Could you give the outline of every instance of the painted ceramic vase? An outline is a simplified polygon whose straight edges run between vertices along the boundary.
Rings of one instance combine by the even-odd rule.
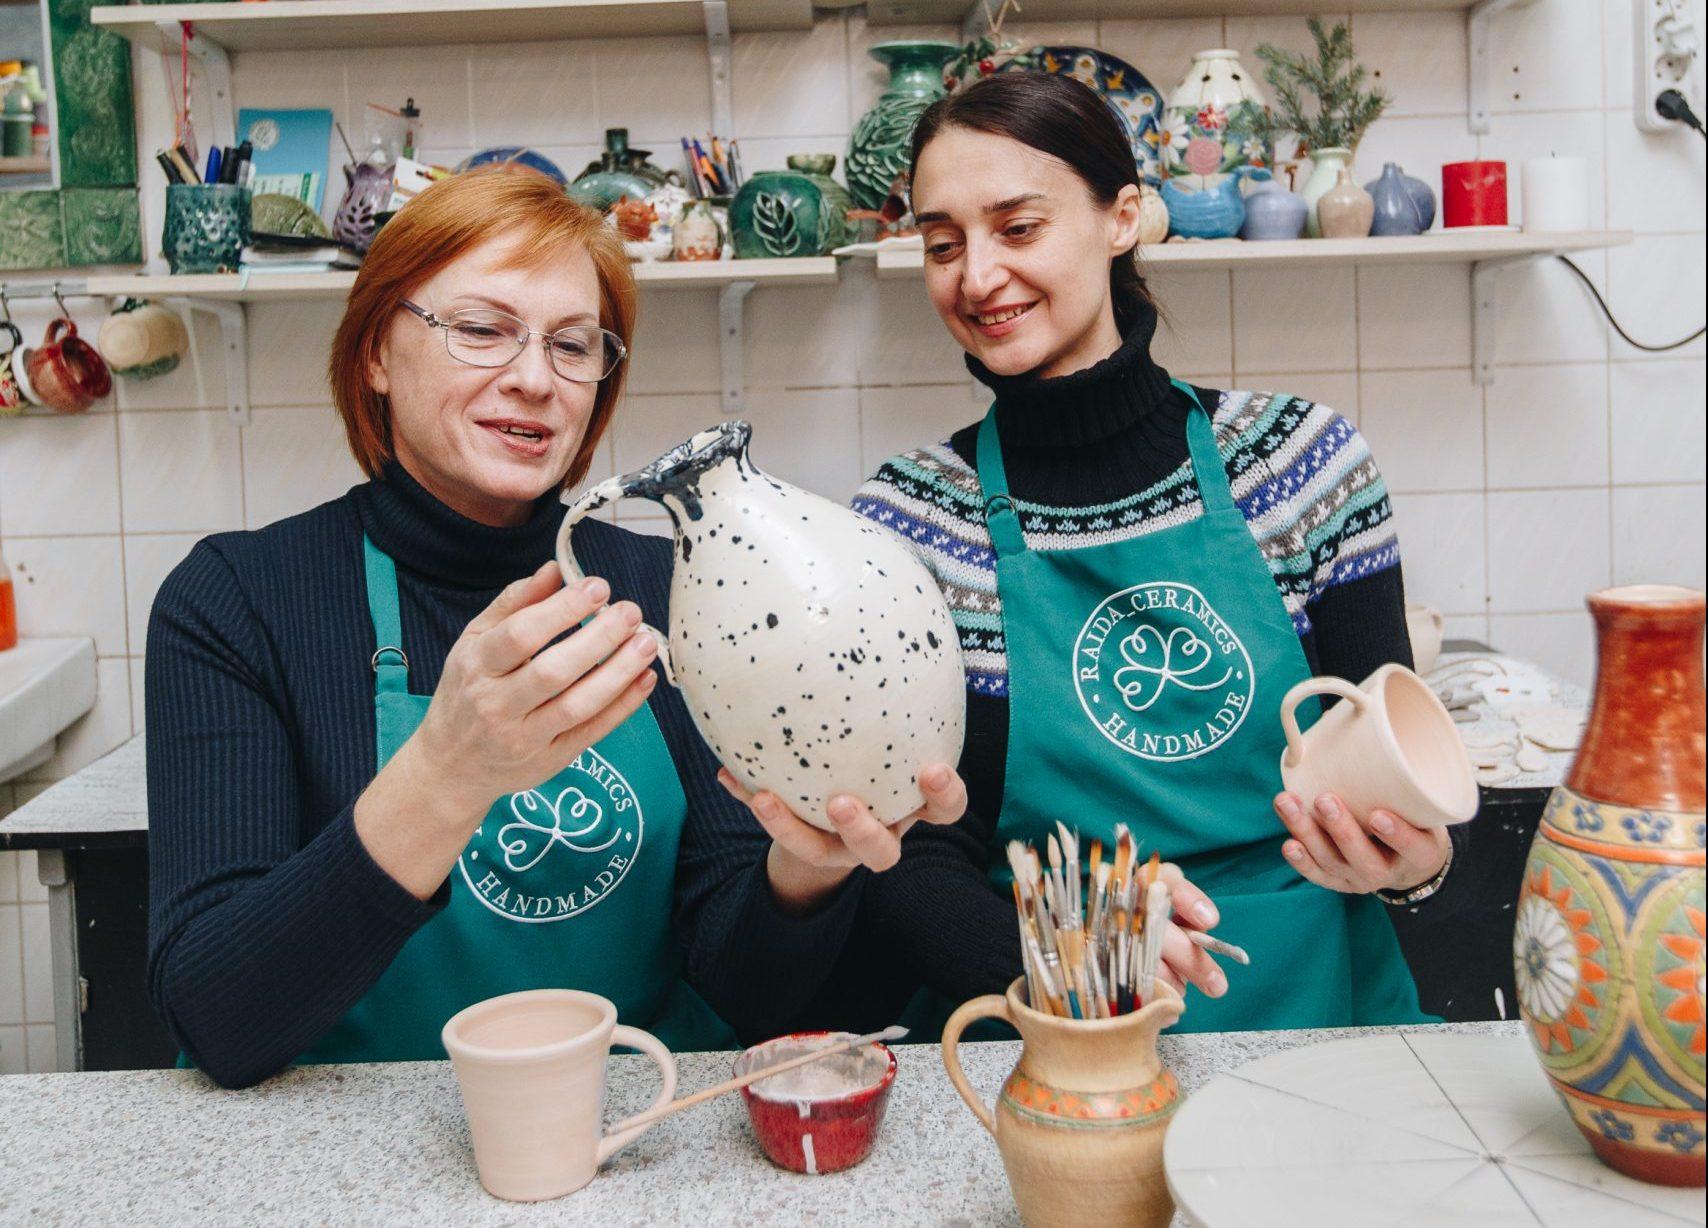
[[[1213,189],[1195,190],[1181,186],[1179,180],[1165,180],[1160,193],[1168,213],[1171,234],[1198,239],[1228,238],[1238,235],[1245,221],[1246,203],[1240,189],[1241,178],[1253,172],[1253,168],[1239,168]]]
[[[998,72],[1028,71],[1071,76],[1101,96],[1116,117],[1128,139],[1142,184],[1159,187],[1162,178],[1159,151],[1162,145],[1163,107],[1161,93],[1140,70],[1106,51],[1091,47],[1068,45],[1038,45],[1020,53],[1002,65]]]
[[[557,561],[572,584],[582,576],[570,547],[572,526],[589,513],[626,496],[654,499],[670,513],[675,533],[668,640],[654,631],[667,679],[680,688],[695,725],[715,754],[746,789],[773,791],[805,821],[829,831],[827,799],[843,791],[862,799],[882,821],[893,824],[923,805],[915,774],[926,764],[958,762],[964,730],[965,682],[956,630],[937,584],[901,538],[847,508],[769,476],[749,459],[750,427],[736,420],[699,433],[640,471],[598,483],[569,508],[557,539]]]
[[[614,128],[606,130],[606,146],[599,160],[588,165],[568,188],[568,196],[580,203],[606,212],[625,196],[633,200],[643,200],[657,189],[672,181],[671,175],[650,163],[650,151],[629,148],[627,129]]]
[[[827,174],[792,169],[785,171],[765,171],[752,175],[742,184],[729,208],[735,258],[739,259],[823,256],[848,241],[847,211],[853,206],[847,191]]]
[[[1372,196],[1354,182],[1350,167],[1341,167],[1336,185],[1318,200],[1317,210],[1321,235],[1325,238],[1361,238],[1370,235],[1374,209]]]
[[[1309,209],[1307,217],[1307,234],[1313,238],[1322,237],[1318,212],[1318,201],[1338,184],[1341,169],[1351,165],[1352,150],[1336,147],[1312,151],[1312,171],[1300,192]]]
[[[672,228],[673,259],[680,261],[698,261],[717,260],[721,256],[724,234],[711,202],[703,199],[690,201],[683,209]]]
[[[1588,724],[1569,774],[1547,804],[1528,859],[1515,919],[1514,958],[1519,1005],[1542,1067],[1574,1122],[1603,1162],[1631,1177],[1667,1185],[1702,1186],[1705,1178],[1704,1047],[1705,711],[1703,673],[1704,596],[1700,591],[1662,586],[1634,586],[1594,592],[1587,600],[1597,631],[1597,680]]]
[[[1239,233],[1241,238],[1250,241],[1280,241],[1299,239],[1303,233],[1309,209],[1301,197],[1285,188],[1280,182],[1271,178],[1258,183],[1245,198],[1245,221]]]
[[[1397,163],[1385,163],[1382,175],[1363,186],[1373,199],[1374,213],[1370,234],[1381,237],[1418,235],[1430,229],[1435,215],[1435,200],[1433,191],[1421,180],[1405,175]]]
[[[1164,1175],[1163,1148],[1166,1130],[1182,1099],[1174,1074],[1161,1063],[1156,1046],[1157,1033],[1179,1020],[1184,1006],[1170,990],[1137,1012],[1102,1020],[1073,1020],[1036,1012],[1025,1003],[1024,978],[1017,979],[1003,995],[989,995],[964,1003],[945,1024],[942,1040],[943,1061],[953,1085],[996,1141],[1019,1213],[1027,1228],[1083,1228],[1088,1224],[1162,1228],[1171,1221],[1175,1209]],[[1024,1045],[1018,1062],[1002,1086],[994,1113],[968,1081],[958,1057],[959,1036],[976,1019],[1003,1018],[1019,1031]]]
[[[368,251],[378,227],[378,215],[386,209],[392,195],[396,167],[390,163],[364,162],[356,165],[346,165],[343,169],[347,181],[346,190],[334,214],[332,232],[337,242],[359,252]]]
[[[1267,145],[1257,134],[1257,125],[1267,107],[1254,79],[1245,71],[1234,50],[1217,49],[1198,52],[1184,78],[1168,100],[1161,147],[1167,177],[1186,190],[1211,190],[1220,186],[1238,167],[1267,167],[1273,159]]]
[[[939,41],[900,40],[876,44],[868,53],[890,68],[890,79],[876,103],[860,118],[852,134],[845,159],[847,185],[858,207],[874,210],[881,209],[896,178],[908,169],[912,135],[919,117],[928,106],[946,93],[942,78],[943,67],[960,52],[957,45]]]

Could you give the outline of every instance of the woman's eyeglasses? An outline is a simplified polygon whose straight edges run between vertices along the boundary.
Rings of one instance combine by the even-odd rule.
[[[519,318],[497,309],[477,308],[459,310],[443,318],[405,299],[400,305],[423,320],[428,326],[442,330],[449,355],[458,361],[475,367],[492,368],[506,366],[520,355],[533,337],[541,337],[552,369],[560,377],[580,384],[601,382],[626,356],[626,347],[616,334],[594,325],[574,325],[548,334],[532,330]]]

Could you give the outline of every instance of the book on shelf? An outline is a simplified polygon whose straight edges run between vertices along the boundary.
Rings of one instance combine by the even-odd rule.
[[[300,246],[278,247],[266,245],[252,245],[244,248],[241,254],[241,265],[255,272],[281,272],[298,273],[357,269],[362,264],[362,254],[342,245],[328,243],[316,246]]]

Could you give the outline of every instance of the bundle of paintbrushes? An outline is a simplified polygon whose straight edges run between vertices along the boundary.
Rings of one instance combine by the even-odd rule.
[[[1095,1019],[1130,1013],[1154,999],[1164,933],[1170,918],[1171,887],[1163,879],[1159,854],[1140,863],[1135,840],[1124,824],[1117,825],[1113,860],[1106,862],[1101,842],[1092,841],[1087,869],[1082,877],[1078,836],[1058,822],[1057,833],[1046,840],[1047,866],[1034,849],[1016,840],[1007,844],[1030,1004],[1039,1011],[1065,1017]],[[1248,964],[1244,951],[1198,931],[1187,930],[1189,941]]]

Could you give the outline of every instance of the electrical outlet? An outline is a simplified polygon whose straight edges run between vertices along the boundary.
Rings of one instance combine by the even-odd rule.
[[[1692,66],[1700,52],[1700,35],[1690,14],[1688,0],[1631,0],[1634,14],[1633,42],[1635,57],[1635,77],[1634,118],[1638,127],[1644,131],[1659,132],[1679,127],[1678,122],[1664,118],[1655,110],[1655,100],[1666,89],[1676,89],[1686,93]]]

